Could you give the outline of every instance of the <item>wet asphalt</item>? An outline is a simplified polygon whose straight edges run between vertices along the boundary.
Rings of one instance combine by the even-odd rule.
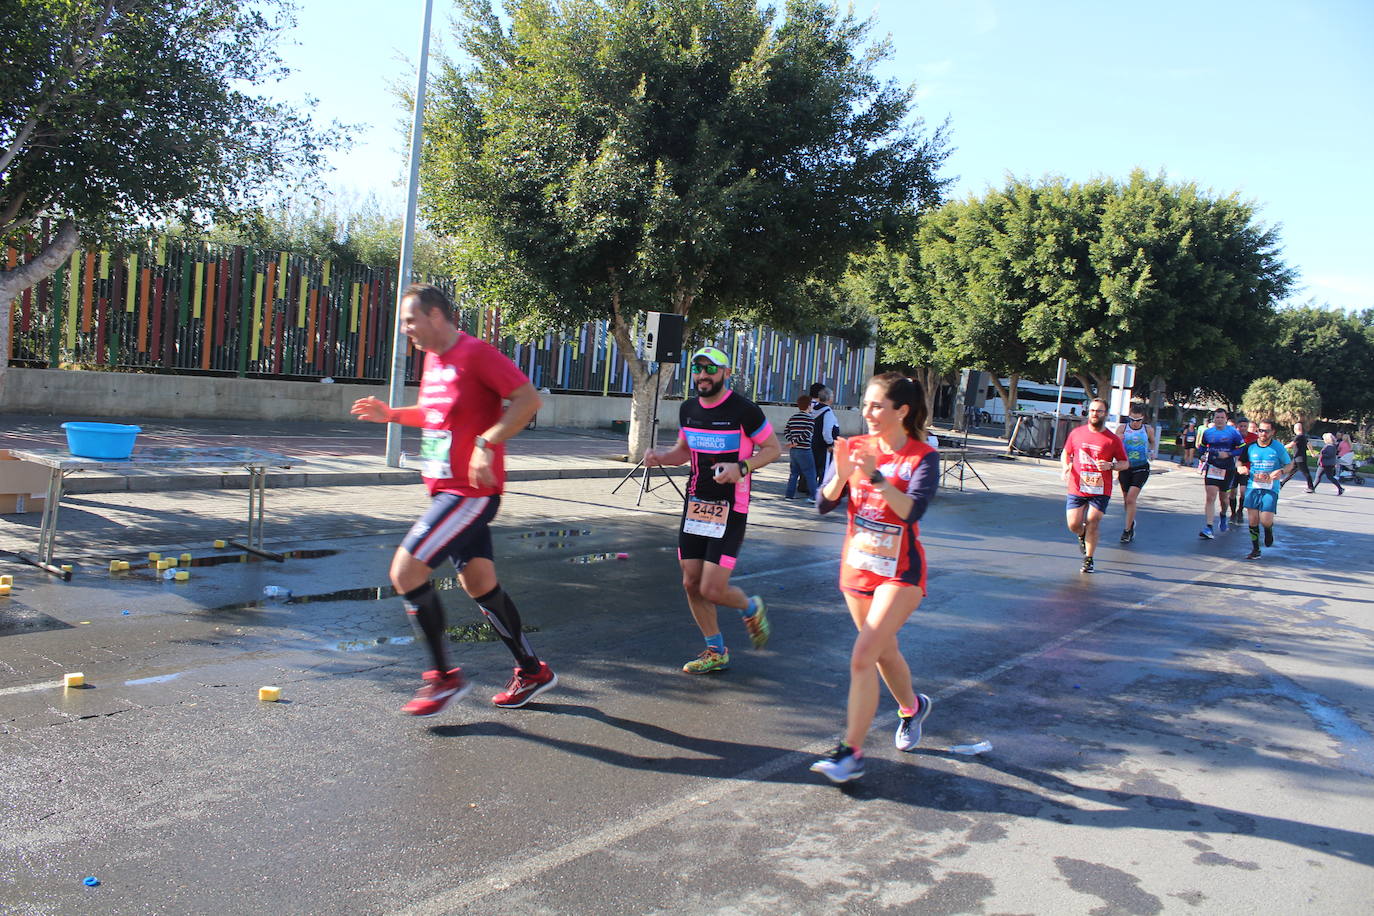
[[[1049,464],[979,462],[992,490],[944,491],[923,525],[931,592],[901,636],[919,689],[936,699],[921,748],[907,755],[892,748],[893,702],[884,697],[861,782],[837,789],[806,769],[841,730],[852,630],[834,582],[843,521],[783,500],[779,469],[763,471],[736,582],[767,600],[775,636],[762,652],[750,649],[739,620],[721,614],[733,661],[727,673],[692,678],[677,669],[699,650],[675,563],[676,496],[611,494],[612,480],[521,481],[510,488],[496,523],[497,564],[536,648],[560,674],[560,685],[523,710],[497,710],[488,700],[511,672],[507,650],[484,638],[474,603],[446,590],[456,658],[478,686],[468,698],[430,720],[399,715],[427,662],[385,580],[391,550],[426,500],[419,486],[327,487],[273,494],[268,539],[300,553],[282,563],[244,562],[208,542],[241,509],[242,493],[185,494],[190,520],[157,511],[148,493],[93,494],[74,499],[71,523],[96,526],[69,584],[0,558],[16,589],[0,608],[0,913],[122,913],[1365,913],[1374,887],[1374,709],[1370,652],[1372,492],[1284,494],[1276,548],[1249,562],[1244,531],[1199,540],[1200,482],[1177,468],[1151,477],[1133,545],[1119,546],[1120,501],[1113,501],[1095,575],[1080,575],[1077,545],[1063,528],[1062,484]],[[200,558],[189,583],[167,583],[143,568],[110,575],[101,564],[156,548]],[[88,689],[57,687],[67,671],[83,671]],[[283,702],[258,702],[261,685],[280,686]],[[264,598],[267,585],[291,589],[290,600]]]

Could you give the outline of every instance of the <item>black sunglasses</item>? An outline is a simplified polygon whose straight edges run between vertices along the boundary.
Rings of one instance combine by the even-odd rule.
[[[691,369],[694,374],[715,374],[720,371],[724,367],[719,367],[712,364],[707,364],[693,363]]]

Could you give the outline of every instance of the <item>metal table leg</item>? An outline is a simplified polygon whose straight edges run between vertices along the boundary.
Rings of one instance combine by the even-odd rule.
[[[58,512],[63,493],[64,473],[58,468],[52,468],[47,495],[41,521],[37,549],[37,559],[31,558],[22,553],[14,554],[22,561],[60,577],[65,581],[70,581],[72,574],[63,570],[52,562],[57,528]]]
[[[249,498],[247,543],[232,540],[227,543],[255,555],[278,562],[284,562],[285,556],[263,549],[264,513],[267,468],[263,466],[249,466],[250,481],[248,489]]]

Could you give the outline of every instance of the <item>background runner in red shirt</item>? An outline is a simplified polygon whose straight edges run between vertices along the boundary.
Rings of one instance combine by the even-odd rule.
[[[1122,440],[1105,426],[1109,406],[1101,399],[1093,399],[1087,407],[1088,423],[1072,430],[1066,439],[1062,454],[1062,476],[1067,483],[1066,518],[1069,530],[1078,537],[1080,549],[1084,556],[1082,573],[1094,572],[1094,553],[1098,542],[1100,525],[1110,499],[1114,472],[1129,468],[1129,459]]]

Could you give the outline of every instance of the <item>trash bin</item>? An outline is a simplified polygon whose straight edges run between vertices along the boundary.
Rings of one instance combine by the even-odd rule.
[[[629,426],[629,420],[613,420],[611,423],[612,432],[628,434]]]
[[[1051,449],[1052,416],[1047,414],[1019,414],[1016,426],[1013,433],[1012,449],[1023,454],[1039,456],[1047,455]]]

